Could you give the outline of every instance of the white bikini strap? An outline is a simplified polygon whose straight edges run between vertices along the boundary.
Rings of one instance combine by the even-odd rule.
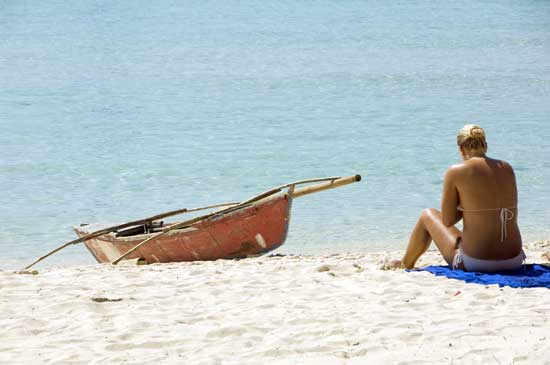
[[[514,214],[513,211],[507,208],[502,208],[500,211],[501,231],[501,241],[502,243],[507,236],[507,222],[512,220],[514,218]]]
[[[507,236],[507,222],[512,220],[514,218],[514,214],[512,210],[508,208],[484,209],[464,209],[458,205],[457,209],[458,211],[467,212],[473,212],[496,211],[500,210],[501,233],[501,241],[502,243]]]
[[[463,262],[462,254],[462,250],[460,246],[458,249],[458,253],[456,253],[453,259],[452,268],[454,270],[458,269],[460,264]]]

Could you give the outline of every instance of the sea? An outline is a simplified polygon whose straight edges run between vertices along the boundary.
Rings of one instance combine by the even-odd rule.
[[[276,252],[284,254],[318,254],[402,250],[422,208],[439,206],[443,174],[448,166],[460,161],[455,135],[464,124],[477,123],[486,129],[490,156],[508,161],[515,167],[519,192],[519,224],[525,241],[550,239],[550,1],[537,0],[383,1],[379,0],[261,1],[61,1],[0,0],[0,269],[17,268],[75,237],[72,227],[82,223],[128,221],[175,209],[242,200],[284,183],[317,177],[363,175],[360,183],[295,199],[287,242]],[[42,267],[89,264],[94,262],[84,246],[75,244],[46,260]]]

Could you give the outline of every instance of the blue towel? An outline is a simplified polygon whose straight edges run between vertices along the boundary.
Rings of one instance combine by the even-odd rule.
[[[541,287],[550,288],[550,266],[534,264],[528,264],[523,267],[515,271],[507,271],[491,273],[467,272],[460,270],[453,270],[448,266],[430,266],[418,269],[408,270],[409,271],[426,271],[438,276],[443,276],[454,279],[463,281],[469,283],[474,283],[486,285],[491,285],[498,284],[500,287],[507,286],[515,288],[528,288]]]

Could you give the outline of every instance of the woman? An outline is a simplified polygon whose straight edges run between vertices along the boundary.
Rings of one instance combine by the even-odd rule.
[[[446,262],[454,268],[469,271],[487,272],[518,269],[525,259],[520,232],[517,223],[517,189],[514,171],[508,163],[490,158],[486,155],[487,149],[486,137],[483,129],[476,125],[466,125],[460,131],[457,137],[458,148],[464,162],[452,166],[446,171],[444,180],[441,207],[441,212],[435,209],[427,209],[423,211],[412,233],[403,259],[391,265],[413,269],[417,260],[428,248],[433,239]],[[463,219],[463,233],[453,225]]]

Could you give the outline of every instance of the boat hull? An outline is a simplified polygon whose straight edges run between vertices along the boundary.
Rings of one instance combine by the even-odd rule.
[[[149,263],[157,263],[242,258],[264,254],[277,248],[283,244],[287,236],[292,198],[287,194],[283,194],[264,201],[221,215],[212,217],[195,223],[186,228],[171,231],[147,243],[131,254],[126,259],[141,259]],[[109,263],[151,236],[151,233],[125,237],[118,237],[113,232],[83,242],[99,263]],[[92,227],[84,226],[73,228],[80,238],[90,232]]]

